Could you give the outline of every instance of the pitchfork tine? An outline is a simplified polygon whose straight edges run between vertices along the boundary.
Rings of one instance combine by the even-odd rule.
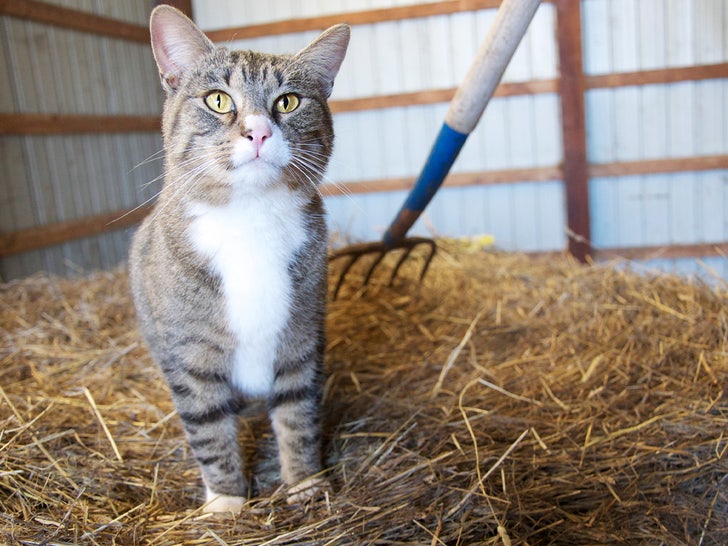
[[[504,72],[538,7],[541,0],[502,0],[495,18],[485,39],[479,48],[474,61],[452,100],[444,121],[423,168],[394,220],[385,233],[381,243],[356,245],[349,251],[334,253],[332,259],[345,255],[352,256],[343,271],[334,291],[335,298],[346,274],[358,257],[365,253],[376,252],[381,253],[367,271],[365,285],[387,251],[405,247],[404,255],[398,261],[390,278],[390,285],[415,245],[423,243],[429,244],[431,249],[419,279],[422,281],[436,252],[435,241],[415,237],[406,240],[406,235],[440,187],[468,137],[479,121]]]
[[[348,260],[340,274],[339,279],[335,287],[333,295],[333,299],[336,300],[340,289],[343,284],[346,275],[353,265],[358,259],[363,254],[352,254]]]
[[[422,282],[436,253],[437,247],[433,240],[426,240],[430,247],[430,253],[425,262],[424,266],[420,275],[419,281]]]
[[[406,247],[406,250],[399,259],[396,264],[391,274],[388,285],[392,286],[395,278],[400,268],[412,251],[414,247],[414,245]]]
[[[399,259],[394,268],[389,280],[389,286],[392,286],[393,283],[399,270],[416,246],[424,244],[430,247],[430,251],[427,257],[419,278],[419,282],[422,282],[435,255],[437,246],[434,240],[425,238],[414,238],[412,239],[405,239],[404,242],[409,243],[406,248],[406,250]]]
[[[385,255],[388,250],[384,249],[378,252],[378,256],[371,265],[368,270],[365,276],[363,283],[364,286],[368,285],[370,279],[375,269],[381,262]]]

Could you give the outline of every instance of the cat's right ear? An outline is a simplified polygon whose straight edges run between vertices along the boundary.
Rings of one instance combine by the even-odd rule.
[[[178,10],[168,5],[159,5],[152,12],[150,18],[150,31],[153,54],[159,69],[162,85],[166,91],[170,93],[176,90],[185,72],[198,61],[200,57],[213,50],[214,45],[191,20]]]

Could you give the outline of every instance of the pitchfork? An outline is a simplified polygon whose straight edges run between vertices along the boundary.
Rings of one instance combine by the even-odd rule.
[[[437,246],[433,239],[422,237],[406,237],[407,232],[419,217],[441,185],[470,133],[478,123],[504,72],[538,7],[540,0],[503,0],[486,37],[481,45],[465,79],[455,93],[441,129],[419,176],[397,215],[385,233],[382,240],[352,245],[333,252],[329,257],[330,261],[346,258],[333,294],[335,300],[350,268],[363,256],[371,254],[377,255],[365,275],[363,284],[367,285],[374,271],[387,253],[399,249],[404,249],[390,276],[389,285],[393,282],[400,268],[415,247],[423,245],[429,247],[428,252],[420,277],[422,281],[436,252]]]

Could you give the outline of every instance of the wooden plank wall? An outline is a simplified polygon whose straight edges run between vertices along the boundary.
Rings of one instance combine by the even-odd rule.
[[[413,232],[455,236],[493,234],[500,248],[538,253],[564,250],[601,257],[662,258],[650,264],[694,271],[697,256],[728,278],[725,254],[728,250],[728,7],[725,0],[556,0],[543,2],[481,123],[469,139],[446,184]],[[68,16],[45,21],[22,10],[34,1],[0,1],[3,34],[0,67],[7,74],[0,104],[1,163],[5,184],[0,234],[0,275],[15,276],[38,269],[65,270],[64,261],[80,259],[85,267],[103,267],[124,257],[128,233],[110,231],[138,221],[145,209],[108,226],[108,217],[118,217],[154,194],[159,161],[133,168],[160,147],[157,131],[161,96],[144,29],[151,2],[56,2],[98,17],[73,30],[63,28]],[[493,17],[499,0],[334,0],[204,1],[192,1],[196,21],[215,42],[273,52],[295,52],[331,23],[345,21],[354,25],[352,43],[331,99],[338,139],[326,189],[331,226],[347,240],[376,239],[393,217],[427,153],[453,93]],[[105,18],[131,25],[117,25],[126,36],[107,37]],[[38,246],[107,231],[101,238],[87,238],[38,251]],[[85,134],[47,136],[61,125]],[[95,116],[106,116],[104,135],[87,134],[100,126]],[[60,69],[88,58],[90,68]],[[574,64],[574,44],[581,43],[580,60]],[[583,153],[571,153],[581,137]]]

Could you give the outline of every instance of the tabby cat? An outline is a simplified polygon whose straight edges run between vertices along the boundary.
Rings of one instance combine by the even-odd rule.
[[[167,96],[163,116],[165,179],[156,207],[134,236],[130,254],[131,284],[140,327],[151,353],[165,375],[189,443],[200,468],[207,492],[206,512],[240,511],[250,491],[237,439],[239,411],[253,398],[266,398],[279,452],[282,479],[288,487],[288,502],[301,502],[321,493],[328,483],[322,476],[320,414],[327,272],[327,236],[322,199],[318,187],[333,148],[332,116],[326,103],[348,45],[351,30],[345,24],[332,27],[296,55],[270,55],[217,47],[182,13],[164,4],[153,11],[150,22],[152,48]]]

